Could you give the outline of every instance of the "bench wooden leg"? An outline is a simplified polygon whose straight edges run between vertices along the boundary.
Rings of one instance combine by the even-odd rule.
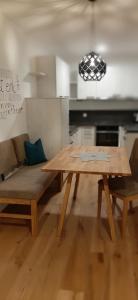
[[[38,223],[37,208],[37,202],[34,200],[32,200],[31,203],[31,228],[32,236],[36,236],[38,231]]]

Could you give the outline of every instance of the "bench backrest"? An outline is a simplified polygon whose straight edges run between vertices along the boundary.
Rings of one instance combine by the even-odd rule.
[[[25,134],[23,134],[12,139],[12,140],[14,147],[15,152],[17,160],[19,165],[23,164],[24,161],[26,156],[25,155],[24,142],[29,140],[29,136],[26,132]]]
[[[6,141],[0,142],[0,175],[5,175],[12,171],[15,167],[17,167],[23,163],[25,159],[24,141],[29,140],[29,135],[26,133]]]
[[[5,175],[14,169],[14,167],[16,167],[18,163],[17,160],[13,145],[12,140],[6,140],[8,141],[0,142],[0,174],[5,174]]]

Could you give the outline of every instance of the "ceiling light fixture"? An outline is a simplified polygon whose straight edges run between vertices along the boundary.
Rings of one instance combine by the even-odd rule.
[[[82,78],[86,81],[99,81],[103,78],[106,73],[106,64],[100,55],[92,51],[84,56],[81,61],[79,65],[79,73]],[[96,0],[89,0],[87,1],[93,2],[93,22],[94,20],[94,2],[95,4]]]

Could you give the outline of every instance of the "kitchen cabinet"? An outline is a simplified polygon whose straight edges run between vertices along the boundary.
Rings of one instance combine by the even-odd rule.
[[[87,145],[94,146],[96,143],[96,130],[95,126],[86,127],[88,126],[84,127],[81,127],[81,144],[83,145]]]
[[[31,62],[31,66],[33,74],[38,74],[36,73],[45,74],[45,76],[36,76],[36,78],[35,82],[37,87],[36,90],[36,97],[44,98],[49,97],[49,98],[62,97],[69,97],[70,95],[70,74],[69,65],[64,61],[58,57],[57,56],[47,55],[48,56],[44,56],[34,57]]]
[[[37,138],[41,138],[42,140],[46,155],[48,159],[50,159],[55,156],[58,152],[63,147],[69,144],[69,99],[49,99],[31,98],[26,100],[26,107],[28,127],[28,131],[29,135],[34,142]]]
[[[96,141],[95,135],[96,137],[96,131],[95,126],[91,126],[89,127],[85,126],[83,127],[78,127],[76,131],[75,131],[73,135],[70,136],[70,143],[74,145],[91,145],[91,146],[95,145],[95,139]]]
[[[61,142],[62,146],[63,147],[69,144],[69,99],[65,98],[66,99],[60,99],[56,100],[59,101],[58,105],[60,109],[59,118],[60,116],[61,126],[61,134],[62,138]],[[56,120],[56,117],[55,118]]]

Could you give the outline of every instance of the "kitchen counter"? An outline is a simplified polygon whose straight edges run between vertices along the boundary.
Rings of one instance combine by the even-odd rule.
[[[132,133],[130,132],[134,133],[132,132],[138,132],[138,123],[134,124],[130,124],[124,125],[124,129],[125,128],[127,132]]]
[[[105,126],[121,126],[125,128],[127,132],[138,132],[138,122],[135,121],[135,116],[136,112],[128,111],[119,111],[121,110],[115,111],[100,111],[94,110],[96,111],[90,111],[85,110],[81,111],[70,111],[69,116],[70,122],[70,126],[71,124],[72,128],[71,132],[75,130],[76,127],[85,126],[100,126],[98,125]]]
[[[138,123],[122,124],[118,124],[115,122],[110,122],[110,123],[105,121],[103,122],[95,122],[91,124],[87,124],[83,125],[82,124],[70,125],[69,133],[70,135],[71,136],[76,133],[76,132],[78,129],[78,127],[88,127],[95,126],[95,127],[100,125],[105,126],[119,126],[123,127],[126,131],[126,132],[131,133],[138,133]]]

